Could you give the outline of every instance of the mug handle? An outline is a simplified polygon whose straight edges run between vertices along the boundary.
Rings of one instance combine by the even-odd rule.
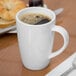
[[[69,42],[69,34],[68,33],[63,27],[59,26],[54,26],[51,30],[53,31],[51,32],[56,32],[60,33],[64,40],[64,44],[63,45],[60,49],[55,52],[51,53],[51,56],[50,54],[49,59],[54,57],[60,54],[64,51],[67,46]]]

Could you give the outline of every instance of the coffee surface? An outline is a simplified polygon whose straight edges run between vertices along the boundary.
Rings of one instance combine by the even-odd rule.
[[[52,20],[47,16],[43,14],[37,13],[26,13],[28,14],[23,14],[20,18],[21,21],[25,23],[32,24],[34,25],[47,23],[48,22]],[[45,20],[45,21],[44,22],[44,20]],[[43,22],[42,23],[42,21],[43,21]]]

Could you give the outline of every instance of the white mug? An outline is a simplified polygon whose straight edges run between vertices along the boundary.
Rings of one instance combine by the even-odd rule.
[[[18,40],[20,49],[20,53],[23,65],[27,68],[31,70],[40,70],[46,67],[46,65],[47,67],[51,59],[52,58],[60,54],[64,51],[67,46],[69,41],[69,37],[67,32],[63,27],[59,26],[57,26],[55,25],[56,21],[56,17],[55,13],[51,10],[46,8],[40,7],[28,7],[30,8],[26,8],[19,11],[16,16],[17,32],[18,36]],[[33,25],[25,23],[20,20],[20,16],[22,16],[24,14],[31,12],[29,13],[33,12],[34,13],[40,13],[45,15],[49,17],[50,19],[51,17],[51,21],[50,21],[47,23],[39,25]],[[64,40],[64,44],[63,45],[60,49],[55,52],[52,52],[54,40],[54,32],[57,32],[61,34]]]

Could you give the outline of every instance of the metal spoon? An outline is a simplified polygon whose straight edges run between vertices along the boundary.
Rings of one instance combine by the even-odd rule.
[[[55,10],[54,9],[54,13],[57,15],[58,15],[63,12],[64,8],[60,8]]]

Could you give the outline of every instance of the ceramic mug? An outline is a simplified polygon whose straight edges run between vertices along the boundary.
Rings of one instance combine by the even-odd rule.
[[[64,51],[67,46],[69,41],[69,37],[67,32],[64,28],[60,26],[56,26],[56,17],[55,13],[51,10],[47,8],[39,7],[28,7],[30,8],[26,8],[19,11],[16,16],[16,22],[17,28],[18,40],[20,49],[20,53],[23,65],[27,68],[31,70],[40,70],[44,68],[48,65],[51,60],[51,58],[52,58],[60,54]],[[50,19],[51,17],[51,21],[50,21],[47,23],[39,25],[33,25],[25,23],[20,20],[20,16],[24,15],[22,14],[30,13],[28,12],[40,13],[45,15],[49,17]],[[57,32],[61,34],[64,40],[64,44],[63,45],[60,49],[55,52],[52,52],[54,40],[54,33]]]

